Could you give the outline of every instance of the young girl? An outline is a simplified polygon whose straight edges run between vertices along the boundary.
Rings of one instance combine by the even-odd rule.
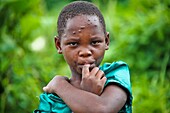
[[[110,63],[106,63],[101,66],[99,66],[104,56],[105,50],[109,49],[109,33],[106,31],[104,19],[101,13],[96,6],[91,3],[83,1],[78,1],[70,4],[64,7],[59,16],[57,25],[58,31],[58,35],[55,39],[55,44],[59,54],[63,54],[65,60],[69,66],[72,74],[71,79],[58,75],[53,78],[43,90],[46,92],[40,95],[40,104],[38,109],[33,112],[38,113],[52,113],[72,113],[70,112],[79,113],[114,113],[121,112],[128,113],[132,112],[131,105],[132,107],[132,97],[129,70],[127,64],[121,61]]]

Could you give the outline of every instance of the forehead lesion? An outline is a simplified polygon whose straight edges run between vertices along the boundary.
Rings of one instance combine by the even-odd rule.
[[[65,37],[72,36],[80,36],[84,35],[85,36],[90,35],[94,35],[98,34],[103,36],[104,32],[103,31],[102,25],[99,21],[99,18],[97,16],[91,15],[78,15],[80,16],[76,16],[71,19],[68,19],[68,20],[66,24],[65,31],[64,29],[64,34],[68,36]]]
[[[101,28],[100,22],[98,17],[94,15],[79,15],[72,18],[67,20],[66,29],[69,30],[74,30],[74,28],[84,29],[90,27],[88,26],[93,27],[91,26],[95,27],[99,27],[100,26]]]

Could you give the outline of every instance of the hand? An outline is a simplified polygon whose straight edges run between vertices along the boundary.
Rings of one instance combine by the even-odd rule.
[[[47,92],[48,93],[55,93],[55,89],[57,88],[57,85],[64,81],[66,81],[70,80],[66,77],[62,76],[57,76],[57,75],[46,85],[48,86],[43,87],[43,91]]]
[[[84,65],[82,71],[82,80],[80,84],[81,89],[85,90],[86,91],[91,92],[98,95],[102,95],[101,94],[103,90],[104,86],[105,83],[107,78],[105,76],[104,72],[98,69],[100,68],[97,67],[93,68],[91,72],[89,72],[89,66],[91,65]]]

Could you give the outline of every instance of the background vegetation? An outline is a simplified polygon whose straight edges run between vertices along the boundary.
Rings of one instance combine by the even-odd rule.
[[[69,70],[62,56],[63,55],[58,55],[54,45],[54,41],[53,37],[57,35],[56,30],[56,25],[58,14],[64,5],[74,0],[0,0],[0,75],[0,113],[27,113],[31,112],[38,107],[39,100],[38,99],[39,94],[42,93],[42,87],[46,85],[53,76],[57,74],[62,75],[70,75]],[[111,41],[110,49],[106,53],[105,58],[103,62],[112,62],[118,60],[122,60],[128,63],[131,71],[131,80],[134,100],[133,101],[133,113],[170,113],[170,57],[170,2],[165,0],[103,0],[97,1],[93,0],[89,0],[97,5],[102,12],[105,18],[107,29],[110,33]]]

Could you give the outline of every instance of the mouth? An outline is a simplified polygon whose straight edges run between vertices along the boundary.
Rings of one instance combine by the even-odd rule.
[[[90,65],[89,68],[90,72],[94,67],[96,67],[95,63],[87,63],[83,64],[79,64],[78,66],[81,70],[81,72],[84,66],[85,65],[89,64]]]

